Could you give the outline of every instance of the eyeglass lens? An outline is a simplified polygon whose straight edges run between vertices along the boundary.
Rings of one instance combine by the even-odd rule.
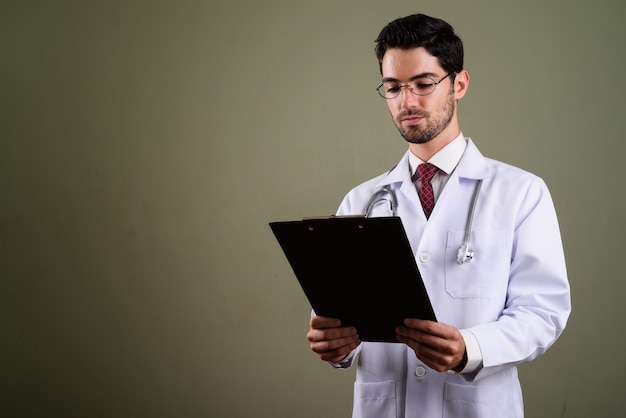
[[[402,84],[395,82],[384,82],[379,86],[378,91],[381,96],[385,98],[394,98],[399,95],[403,87],[407,87],[413,94],[420,95],[427,95],[433,92],[437,84],[432,78],[424,77],[413,80],[407,84]]]

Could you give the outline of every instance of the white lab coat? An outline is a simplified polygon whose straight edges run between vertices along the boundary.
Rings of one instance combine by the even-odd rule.
[[[476,417],[523,417],[522,394],[515,365],[529,361],[544,353],[555,341],[564,329],[570,310],[570,295],[559,228],[551,197],[544,182],[535,175],[509,165],[483,157],[470,139],[464,154],[439,197],[430,218],[427,222],[409,172],[408,154],[390,171],[360,185],[349,192],[338,210],[338,215],[362,214],[372,194],[384,186],[390,187],[397,196],[397,214],[401,217],[436,314],[438,321],[472,332],[479,344],[483,359],[482,367],[474,373],[458,375],[433,371],[418,360],[412,350],[404,344],[363,342],[358,349],[353,418]],[[475,259],[462,265],[457,264],[457,250],[463,244],[468,211],[478,178],[484,180],[476,206],[471,235],[471,245]],[[376,205],[372,216],[390,216],[388,205]]]

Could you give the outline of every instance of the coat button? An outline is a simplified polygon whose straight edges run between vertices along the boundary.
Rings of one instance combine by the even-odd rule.
[[[417,366],[415,370],[415,373],[416,377],[420,379],[424,377],[427,373],[427,371],[425,367],[421,366]]]
[[[423,252],[425,253],[419,253],[419,260],[424,263],[428,263],[431,259],[431,255],[428,253]]]

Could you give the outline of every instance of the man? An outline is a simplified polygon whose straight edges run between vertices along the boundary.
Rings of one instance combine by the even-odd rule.
[[[357,364],[353,417],[416,417],[523,417],[523,402],[516,366],[540,356],[552,345],[564,329],[570,310],[570,297],[560,233],[553,204],[546,186],[540,178],[522,170],[482,156],[472,141],[461,133],[457,116],[458,102],[466,94],[470,81],[468,72],[463,69],[463,44],[448,22],[422,15],[413,15],[393,21],[383,29],[376,41],[376,51],[383,79],[378,91],[386,101],[395,125],[408,144],[409,150],[392,170],[358,186],[348,193],[338,211],[338,215],[363,214],[372,195],[385,186],[395,194],[398,215],[402,220],[439,322],[407,318],[396,330],[399,343],[360,342],[357,329],[342,326],[338,319],[312,316],[307,336],[312,350],[322,359],[341,369]],[[481,180],[469,237],[474,259],[457,253],[465,241],[465,230],[473,195]],[[388,205],[374,205],[370,216],[389,216]],[[434,209],[428,201],[429,196],[435,200]],[[429,170],[436,174],[427,182]]]

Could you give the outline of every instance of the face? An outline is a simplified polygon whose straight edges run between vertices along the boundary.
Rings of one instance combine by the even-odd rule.
[[[465,74],[459,73],[456,78],[461,80],[458,91],[454,88],[457,80],[453,82],[450,75],[437,85],[433,92],[425,96],[418,96],[410,92],[406,87],[402,89],[398,97],[386,101],[395,124],[397,128],[406,141],[413,144],[424,144],[436,139],[442,141],[450,141],[460,134],[456,113],[456,101],[464,95],[466,86],[463,82]],[[400,84],[406,84],[418,77],[428,76],[437,82],[448,74],[440,66],[438,60],[422,47],[408,50],[390,49],[386,51],[382,63],[383,81],[396,81]]]

